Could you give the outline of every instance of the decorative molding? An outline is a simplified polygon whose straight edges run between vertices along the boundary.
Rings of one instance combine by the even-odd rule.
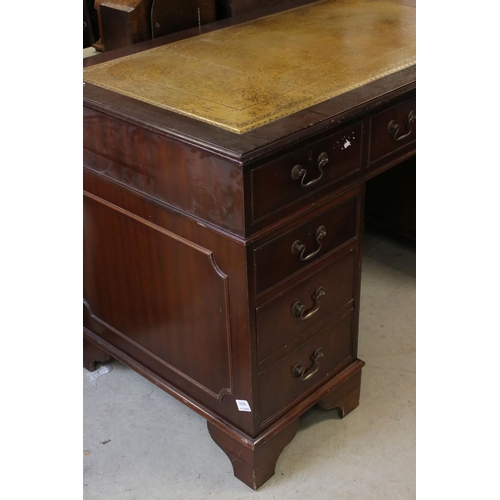
[[[178,369],[172,365],[126,335],[110,325],[94,314],[91,307],[85,298],[83,299],[83,303],[91,319],[97,322],[104,327],[125,340],[134,346],[134,349],[139,350],[174,372],[211,396],[221,401],[223,401],[224,396],[228,394],[230,395],[234,395],[232,383],[232,373],[230,374],[231,386],[230,388],[222,388],[219,393],[216,393]]]
[[[112,332],[134,345],[134,348],[140,350],[178,375],[216,399],[223,401],[225,395],[234,395],[234,377],[232,359],[232,351],[229,292],[228,276],[221,270],[216,261],[212,251],[201,246],[165,229],[142,218],[122,208],[96,196],[88,192],[84,191],[84,196],[91,200],[134,220],[139,223],[144,225],[153,230],[158,232],[179,243],[187,246],[198,252],[202,253],[207,257],[209,264],[216,274],[218,278],[222,280],[224,297],[227,352],[228,364],[229,387],[223,388],[217,393],[191,377],[135,341],[97,316],[93,311],[88,301],[84,297],[83,302],[91,318]]]

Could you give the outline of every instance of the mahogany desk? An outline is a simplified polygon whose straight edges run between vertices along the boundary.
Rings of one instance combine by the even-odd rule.
[[[201,37],[189,32],[85,60],[84,111],[84,365],[88,369],[112,355],[206,418],[210,435],[230,458],[236,476],[255,490],[273,475],[277,458],[296,433],[300,415],[317,403],[326,408],[338,408],[342,417],[358,406],[363,362],[357,358],[360,277],[365,184],[370,178],[416,155],[415,107],[414,10],[407,1],[320,1],[239,25],[235,19],[211,25]]]

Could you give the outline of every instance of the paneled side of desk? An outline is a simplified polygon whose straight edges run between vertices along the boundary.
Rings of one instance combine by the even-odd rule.
[[[84,338],[126,364],[213,422],[230,422],[233,428],[250,435],[254,433],[254,413],[238,412],[235,399],[252,401],[251,356],[249,337],[249,316],[245,262],[246,256],[245,246],[233,238],[228,238],[185,215],[89,168],[84,169]],[[88,363],[92,352],[86,349]]]

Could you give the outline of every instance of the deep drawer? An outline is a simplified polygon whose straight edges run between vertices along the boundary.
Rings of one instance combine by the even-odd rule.
[[[289,342],[303,334],[310,335],[314,334],[318,323],[341,307],[354,299],[356,258],[357,253],[354,249],[346,255],[295,284],[285,292],[271,299],[256,309],[257,341],[257,348],[259,364],[263,362],[278,350],[284,348]]]
[[[397,105],[375,115],[371,119],[370,148],[369,159],[370,163],[411,143],[416,140],[416,97]]]
[[[322,258],[353,238],[357,236],[359,204],[359,194],[350,198],[286,232],[258,247],[253,251],[256,289],[257,295],[262,292]]]
[[[258,221],[288,205],[312,194],[356,171],[361,168],[362,125],[358,123],[350,127],[342,130],[307,146],[280,157],[275,160],[258,167],[251,172],[252,199],[252,223]]]
[[[353,309],[335,322],[330,324],[297,348],[258,375],[259,395],[259,402],[262,421],[265,420],[284,407],[325,377],[351,355],[351,348]]]

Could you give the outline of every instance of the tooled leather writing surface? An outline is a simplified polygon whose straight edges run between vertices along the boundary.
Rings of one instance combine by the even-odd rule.
[[[160,107],[200,120],[239,134],[319,103],[384,76],[415,64],[415,9],[404,1],[324,0],[315,3],[159,47],[86,68],[83,73],[85,81]]]

